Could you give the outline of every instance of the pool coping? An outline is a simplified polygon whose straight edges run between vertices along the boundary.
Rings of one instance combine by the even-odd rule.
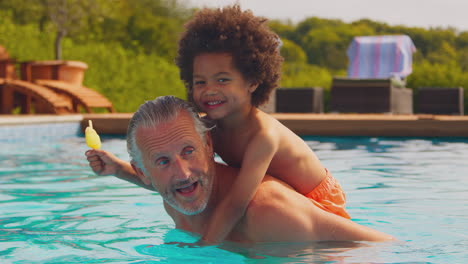
[[[58,123],[81,122],[85,117],[81,114],[72,114],[68,115],[0,115],[0,126],[11,125],[26,125],[37,124]]]
[[[412,137],[468,137],[468,116],[422,115],[365,114],[325,114],[273,113],[272,116],[296,133],[302,135],[331,136],[389,136]],[[133,113],[107,113],[105,114],[86,114],[64,115],[10,115],[0,116],[0,126],[7,125],[16,125],[50,123],[80,122],[83,130],[89,119],[93,120],[93,124],[96,130],[101,134],[118,135],[122,135],[126,134],[127,127],[130,119]]]

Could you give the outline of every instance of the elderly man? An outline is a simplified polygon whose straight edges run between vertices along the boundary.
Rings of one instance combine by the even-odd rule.
[[[207,129],[195,110],[186,101],[170,96],[165,96],[147,102],[141,106],[130,121],[127,138],[128,151],[132,159],[131,165],[104,151],[90,150],[86,154],[93,170],[100,175],[111,174],[143,186],[151,186],[163,196],[166,211],[173,219],[177,228],[200,234],[205,232],[206,224],[234,182],[239,172],[238,168],[233,168],[214,162],[212,143]],[[378,241],[391,240],[393,237],[355,223],[342,217],[323,211],[317,207],[304,196],[296,192],[289,186],[279,180],[267,175],[249,205],[245,214],[226,239],[242,243],[261,242],[273,242],[333,240],[357,240]]]

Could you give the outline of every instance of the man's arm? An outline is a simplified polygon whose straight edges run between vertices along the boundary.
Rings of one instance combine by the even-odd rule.
[[[298,193],[282,182],[269,176],[260,186],[246,213],[245,232],[253,242],[291,242],[320,241],[378,241],[395,240],[392,236],[383,233],[358,224],[352,221],[325,211],[317,207],[306,197]]]
[[[119,178],[127,181],[150,190],[155,191],[152,185],[146,185],[137,175],[130,163],[120,159],[111,153],[103,150],[96,150],[92,149],[85,152],[89,165],[94,172],[98,175],[104,176],[105,175],[113,175]]]

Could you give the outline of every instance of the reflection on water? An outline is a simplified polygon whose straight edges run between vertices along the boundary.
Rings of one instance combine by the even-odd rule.
[[[181,262],[202,263],[468,263],[468,212],[466,176],[468,172],[468,141],[464,139],[368,138],[362,137],[337,138],[307,137],[307,142],[315,151],[324,164],[341,183],[347,194],[349,211],[354,221],[396,236],[401,242],[381,243],[269,243],[245,246],[231,243],[201,248],[181,246],[172,242],[194,243],[199,237],[175,229],[172,221],[165,212],[159,195],[109,176],[103,177],[95,176],[88,167],[83,153],[86,149],[83,137],[65,135],[52,139],[0,140],[0,263],[176,263]],[[104,138],[103,147],[128,161],[124,138]]]
[[[193,262],[218,263],[221,258],[223,263],[247,263],[251,262],[272,263],[331,263],[344,260],[347,257],[339,255],[350,250],[362,247],[371,247],[371,244],[352,242],[331,242],[287,243],[262,243],[248,246],[227,242],[217,246],[200,247],[194,246],[180,246],[171,242],[179,242],[192,243],[196,241],[193,236],[179,230],[172,230],[164,235],[164,244],[152,245],[140,245],[135,249],[141,254],[169,260],[174,263],[181,263],[185,261]]]

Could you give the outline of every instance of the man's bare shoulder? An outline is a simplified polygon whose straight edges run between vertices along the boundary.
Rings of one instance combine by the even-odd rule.
[[[290,242],[334,240],[375,241],[383,241],[395,239],[393,237],[353,222],[349,220],[331,213],[326,212],[317,207],[306,197],[298,193],[288,185],[278,179],[267,176],[258,189],[247,210],[244,222],[244,232],[251,242]]]
[[[313,240],[317,237],[314,231],[313,219],[310,218],[310,212],[312,203],[305,197],[296,192],[289,186],[283,182],[275,178],[269,176],[265,176],[254,197],[248,206],[244,221],[244,231],[251,241],[259,242],[294,241],[308,241]]]

